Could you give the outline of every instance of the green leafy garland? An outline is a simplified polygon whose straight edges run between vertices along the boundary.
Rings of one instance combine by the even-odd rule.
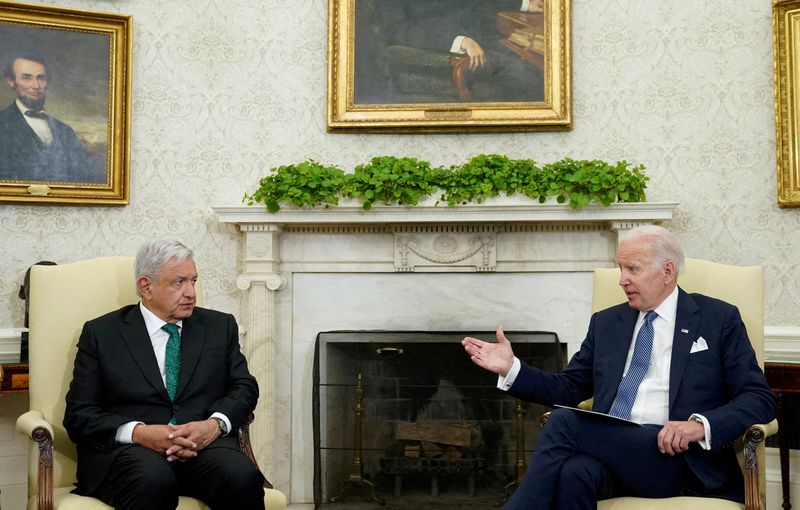
[[[450,206],[481,202],[492,197],[520,194],[542,203],[554,196],[559,204],[567,203],[576,210],[596,201],[606,206],[614,202],[646,202],[645,189],[649,177],[643,174],[644,165],[633,166],[625,160],[612,165],[602,160],[575,160],[568,158],[540,166],[530,159],[513,160],[501,155],[485,154],[476,156],[461,166],[431,167],[430,163],[407,157],[382,156],[373,158],[368,164],[357,166],[352,173],[346,173],[340,168],[309,161],[272,168],[270,174],[260,180],[258,187],[252,194],[245,193],[243,201],[250,205],[263,203],[269,213],[277,212],[283,204],[299,207],[337,206],[340,198],[360,199],[364,210],[370,210],[376,204],[415,206],[423,198],[441,192],[440,201]]]

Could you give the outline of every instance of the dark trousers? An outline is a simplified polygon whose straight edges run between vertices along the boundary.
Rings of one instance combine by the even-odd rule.
[[[555,409],[542,430],[536,452],[522,482],[505,506],[506,510],[558,509],[593,510],[597,508],[597,501],[621,495],[656,498],[679,496],[687,486],[693,485],[691,473],[682,455],[672,456],[660,453],[657,447],[657,436],[662,426],[626,424],[565,409]]]
[[[113,463],[104,483],[93,496],[118,509],[131,510],[173,510],[177,507],[179,496],[188,496],[199,499],[215,510],[235,509],[250,510],[264,510],[263,477],[256,467],[240,450],[226,447],[211,447],[200,451],[197,457],[184,462],[178,461],[170,463],[161,455],[146,448],[134,445],[118,454]]]

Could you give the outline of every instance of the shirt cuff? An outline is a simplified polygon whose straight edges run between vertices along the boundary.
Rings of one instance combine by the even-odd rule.
[[[504,391],[508,391],[514,383],[517,376],[521,368],[520,360],[515,356],[511,368],[505,377],[498,375],[498,379],[497,388]]]
[[[135,421],[131,421],[133,422],[128,422],[118,427],[115,436],[115,441],[118,443],[128,444],[132,444],[133,442],[132,436],[135,426],[139,424],[144,424],[143,422]]]
[[[225,424],[228,432],[226,436],[230,434],[232,430],[231,424],[228,418],[223,413],[215,412],[209,417],[209,419],[214,418],[220,418]]]
[[[450,53],[461,54],[467,53],[460,48],[466,36],[456,36],[451,44]]]
[[[530,0],[522,0],[522,4],[520,8],[520,11],[527,11],[530,5]]]
[[[711,450],[711,430],[710,425],[707,419],[703,416],[694,412],[689,419],[692,420],[700,420],[704,427],[705,438],[696,442],[705,450]]]

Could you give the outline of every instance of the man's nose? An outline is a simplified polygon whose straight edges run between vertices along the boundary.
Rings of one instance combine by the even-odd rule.
[[[188,282],[184,287],[184,294],[185,296],[194,298],[196,296],[196,292],[195,285],[193,282]]]

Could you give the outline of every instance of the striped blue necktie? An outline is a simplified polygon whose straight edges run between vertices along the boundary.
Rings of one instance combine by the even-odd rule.
[[[650,311],[645,315],[644,322],[638,332],[629,368],[619,385],[616,397],[609,412],[610,415],[626,419],[630,419],[632,409],[639,387],[649,368],[652,351],[654,336],[653,320],[658,316],[656,312]]]

